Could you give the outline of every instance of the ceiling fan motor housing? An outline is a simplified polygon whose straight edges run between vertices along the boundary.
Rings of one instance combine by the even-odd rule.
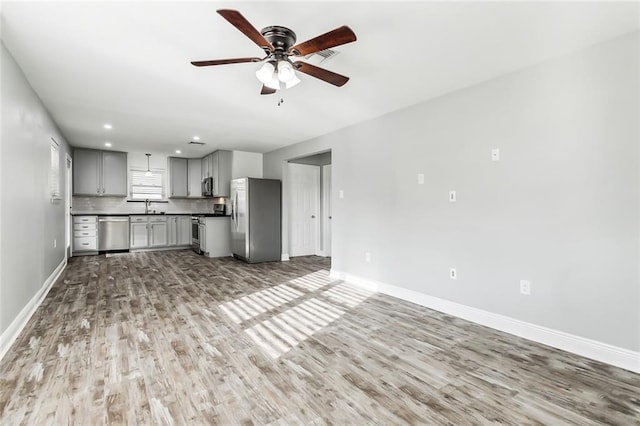
[[[296,34],[291,29],[280,26],[269,26],[262,29],[261,33],[264,38],[270,42],[275,49],[276,54],[280,53],[281,54],[286,53],[290,47],[294,45],[296,41]]]

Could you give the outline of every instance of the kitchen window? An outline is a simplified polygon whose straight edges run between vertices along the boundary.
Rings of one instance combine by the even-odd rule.
[[[152,171],[149,173],[144,169],[130,169],[130,193],[131,199],[143,200],[147,199],[152,200],[161,200],[165,198],[164,177],[164,171]],[[146,175],[150,173],[150,177]]]

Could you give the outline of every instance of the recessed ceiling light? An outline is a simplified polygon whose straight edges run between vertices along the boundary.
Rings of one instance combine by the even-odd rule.
[[[176,150],[175,153],[177,154],[181,154],[181,150]]]
[[[199,136],[195,136],[194,135],[193,140],[198,141],[200,140],[200,137]]]
[[[109,130],[112,129],[112,125],[108,123],[107,123],[105,124],[104,124],[103,128],[104,126],[104,128]]]
[[[105,142],[105,146],[107,147],[111,147],[113,145],[109,142]]]

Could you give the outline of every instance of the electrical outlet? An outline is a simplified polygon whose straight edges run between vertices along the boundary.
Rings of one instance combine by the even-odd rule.
[[[449,202],[452,202],[450,203],[456,202],[456,191],[452,191],[454,190],[450,191],[449,192]]]
[[[520,293],[524,295],[530,295],[531,293],[531,285],[530,281],[526,280],[520,280]]]
[[[500,161],[500,150],[496,148],[491,150],[491,160],[494,161]]]
[[[368,263],[372,262],[371,261],[371,254],[370,252],[366,252],[365,255],[365,261]]]
[[[424,175],[423,173],[419,173],[418,176],[418,184],[422,185],[423,183],[424,185]]]
[[[450,268],[450,273],[449,275],[450,279],[455,280],[457,279],[457,272],[455,268]]]
[[[56,248],[57,246],[57,241],[55,238],[53,241],[53,247]]]

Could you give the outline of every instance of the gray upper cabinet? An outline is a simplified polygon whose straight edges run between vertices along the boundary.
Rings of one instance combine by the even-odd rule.
[[[169,171],[170,193],[170,197],[176,198],[181,197],[202,197],[201,189],[202,159],[192,159],[173,157],[169,157]]]
[[[116,195],[127,196],[127,153],[104,151],[102,154],[102,171],[103,195]]]
[[[101,191],[99,175],[100,171],[100,151],[75,149],[73,160],[73,191],[74,195],[101,195]]]
[[[127,196],[127,154],[123,152],[90,150],[82,149],[75,149],[73,161],[73,194],[78,195],[101,196]]]
[[[202,197],[201,176],[202,172],[201,159],[188,159],[188,197]]]
[[[231,151],[221,151],[213,152],[212,176],[214,177],[214,197],[230,197],[230,192],[231,170],[232,155]]]
[[[170,197],[187,197],[188,193],[188,160],[184,158],[169,157],[170,190]]]

